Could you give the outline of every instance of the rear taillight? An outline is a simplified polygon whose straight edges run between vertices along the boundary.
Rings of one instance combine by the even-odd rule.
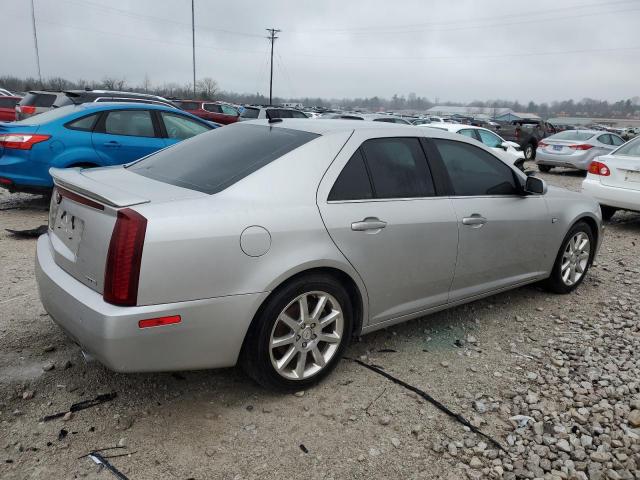
[[[36,107],[34,106],[16,106],[16,111],[19,112],[26,114],[35,114],[36,112]]]
[[[29,150],[36,144],[47,140],[51,137],[49,135],[27,134],[11,133],[13,134],[4,134],[0,135],[0,146],[5,148],[12,149]]]
[[[592,161],[589,166],[588,172],[595,175],[604,176],[610,176],[610,169],[604,163],[597,161]]]
[[[538,148],[543,148],[548,146],[548,144],[544,142],[540,141],[539,143],[538,141]]]
[[[587,144],[579,144],[577,145],[570,145],[569,148],[574,150],[578,150],[582,151],[591,149],[594,146]]]
[[[117,305],[132,306],[136,305],[141,262],[147,221],[142,215],[130,209],[118,210],[116,222],[109,246],[106,266],[103,298],[107,302]]]

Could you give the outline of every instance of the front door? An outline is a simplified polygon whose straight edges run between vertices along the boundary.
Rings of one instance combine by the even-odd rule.
[[[98,122],[92,136],[93,147],[106,165],[124,164],[141,158],[160,149],[164,148],[165,144],[154,124],[151,112],[147,110],[135,109],[127,110],[119,109],[105,112]]]
[[[438,196],[424,152],[418,139],[410,137],[379,138],[362,141],[356,132],[327,174],[318,195],[318,204],[327,229],[336,245],[360,275],[366,287],[369,299],[370,325],[446,303],[454,271],[457,249],[458,228],[450,199]]]
[[[485,150],[466,142],[440,139],[432,139],[451,181],[452,193],[451,199],[459,227],[459,242],[457,263],[449,301],[456,301],[541,277],[557,252],[546,247],[550,237],[551,221],[544,198],[540,195],[522,195],[515,172],[503,162]]]

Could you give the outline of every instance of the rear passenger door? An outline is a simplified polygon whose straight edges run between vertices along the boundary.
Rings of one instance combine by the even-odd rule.
[[[336,245],[358,272],[366,286],[369,299],[369,324],[384,322],[403,315],[414,314],[446,303],[455,265],[458,233],[455,214],[449,199],[439,195],[420,140],[412,137],[369,138],[357,130],[325,175],[318,192],[318,204],[327,229]]]
[[[451,184],[451,198],[459,226],[459,240],[457,264],[450,294],[450,302],[465,299],[544,276],[554,259],[557,252],[550,244],[552,222],[543,195],[521,195],[518,177],[510,167],[487,151],[470,143],[436,138],[432,139]]]
[[[103,113],[94,129],[92,136],[92,142],[95,150],[107,165],[123,164],[136,160],[165,147],[165,143],[160,134],[156,119],[150,110],[136,109],[126,110],[110,110]]]

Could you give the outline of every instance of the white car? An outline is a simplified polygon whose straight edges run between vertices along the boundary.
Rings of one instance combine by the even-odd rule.
[[[494,132],[490,130],[480,127],[462,124],[446,123],[432,123],[430,124],[417,125],[421,127],[436,128],[463,135],[479,141],[488,147],[494,150],[507,161],[522,171],[524,171],[524,165],[525,159],[524,154],[517,143],[506,141]]]
[[[609,219],[620,209],[640,212],[640,136],[624,144],[609,154],[595,158],[590,164],[587,175],[582,185],[582,190],[596,199],[601,205],[602,215],[605,220]]]
[[[0,89],[0,96],[13,96],[13,93],[5,89],[1,88]]]

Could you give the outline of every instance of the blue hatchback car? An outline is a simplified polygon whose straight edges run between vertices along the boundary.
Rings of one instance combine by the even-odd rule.
[[[177,109],[160,105],[136,103],[86,103],[78,105],[66,106],[43,113],[18,122],[0,123],[0,186],[12,191],[20,191],[37,193],[49,190],[53,185],[49,172],[50,168],[111,166],[131,162],[180,141],[213,129],[216,125]]]

